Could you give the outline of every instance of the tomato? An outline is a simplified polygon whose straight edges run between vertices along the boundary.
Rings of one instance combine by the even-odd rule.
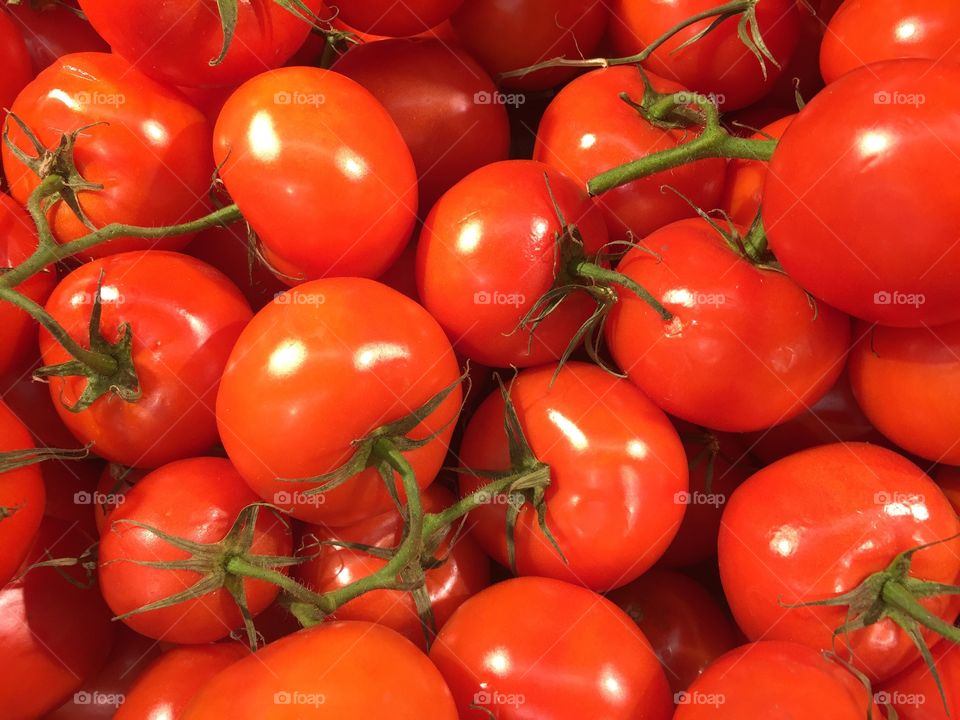
[[[951,0],[929,0],[919,3],[908,0],[851,0],[844,3],[831,20],[821,48],[821,68],[824,79],[830,83],[852,70],[872,63],[903,58],[923,58],[951,65],[960,64],[960,47],[956,41],[960,30],[960,6]]]
[[[725,510],[719,538],[719,561],[724,590],[738,624],[748,638],[790,641],[829,651],[834,642],[832,632],[848,619],[847,606],[785,607],[831,598],[853,590],[869,576],[885,569],[899,554],[924,544],[947,540],[960,532],[960,521],[942,492],[918,467],[892,451],[863,443],[826,445],[796,453],[756,473],[734,493]],[[920,654],[908,636],[888,618],[836,638],[838,651],[844,656],[850,647],[855,665],[875,680],[884,680],[916,660]],[[954,540],[926,548],[913,557],[910,577],[953,585],[960,577],[960,541]],[[933,614],[952,624],[960,609],[960,600],[941,595],[918,600]],[[938,639],[930,631],[923,631],[928,644]]]
[[[686,576],[672,571],[654,569],[629,584],[611,592],[607,597],[632,617],[648,639],[664,667],[672,690],[678,692],[685,690],[717,658],[738,644],[737,630],[725,612],[700,584]]]
[[[0,703],[8,720],[32,720],[59,706],[97,672],[109,655],[114,639],[114,626],[110,620],[110,614],[95,585],[83,587],[87,579],[83,569],[75,568],[37,568],[0,589],[0,664],[5,670],[0,676]],[[78,557],[93,543],[93,539],[76,526],[54,518],[45,518],[24,566],[52,558]]]
[[[745,718],[775,717],[779,720],[797,720],[818,717],[834,720],[863,720],[871,709],[874,719],[882,716],[872,701],[865,685],[841,665],[804,646],[793,643],[764,641],[745,645],[729,652],[713,663],[687,690],[677,695],[678,708],[673,720],[741,720]]]
[[[259,652],[232,665],[206,684],[184,714],[182,720],[210,720],[229,717],[239,720],[253,720],[266,717],[276,720],[338,720],[342,718],[390,718],[396,720],[458,720],[450,693],[436,669],[413,644],[385,627],[363,622],[330,622],[295,634],[271,644]]]
[[[433,28],[448,18],[461,4],[464,0],[406,0],[402,4],[389,0],[336,0],[335,5],[339,12],[338,17],[347,24],[363,32],[393,37],[411,36]]]
[[[34,73],[38,73],[63,55],[79,52],[109,52],[109,47],[85,19],[78,14],[74,8],[62,3],[39,3],[23,2],[19,4],[4,6],[21,29],[32,63]]]
[[[172,562],[189,558],[191,554],[141,526],[147,526],[176,537],[204,545],[211,545],[223,539],[234,524],[241,510],[258,500],[227,460],[216,458],[192,458],[167,465],[149,474],[127,493],[124,501],[109,516],[109,528],[102,533],[99,551],[99,576],[103,595],[115,614],[121,615],[181,592],[201,580],[201,574],[193,570],[149,567],[142,562]],[[122,619],[128,626],[149,637],[177,643],[203,643],[221,639],[242,625],[242,617],[234,599],[226,588],[220,587],[174,605],[132,615]],[[271,511],[262,509],[258,516],[250,551],[251,555],[290,556],[292,549],[292,533],[288,524]],[[279,591],[278,587],[264,581],[246,579],[243,584],[249,609],[254,616],[272,603]]]
[[[420,206],[425,214],[442,194],[470,172],[490,163],[506,159],[509,151],[509,124],[505,107],[493,82],[481,67],[466,53],[438,40],[426,39],[395,39],[355,46],[335,64],[333,69],[357,82],[372,93],[385,107],[399,128],[414,160],[419,180]]]
[[[46,496],[44,513],[72,523],[76,523],[88,534],[94,536],[98,534],[95,516],[97,499],[96,492],[97,483],[105,464],[98,459],[80,460],[48,460],[39,465],[43,477]]]
[[[714,18],[706,19],[679,32],[659,47],[644,63],[645,69],[662,76],[672,78],[695,91],[715,96],[722,110],[731,110],[744,107],[763,97],[778,77],[796,47],[800,30],[800,17],[794,0],[764,0],[755,7],[758,30],[777,64],[765,57],[766,76],[758,59],[738,37],[739,14],[727,19],[705,36],[681,49],[682,45],[710,26]],[[610,24],[610,38],[615,56],[634,56],[670,29],[692,16],[717,6],[715,0],[614,0],[610,9],[619,21]]]
[[[450,20],[458,40],[495,80],[500,73],[527,67],[540,62],[558,57],[578,58],[591,56],[598,47],[607,25],[609,14],[606,4],[592,0],[465,0]],[[554,68],[500,81],[503,87],[527,90],[542,90],[558,85],[573,76],[574,70],[567,68]]]
[[[29,53],[23,36],[12,19],[0,11],[0,65],[5,69],[0,78],[0,108],[10,108],[14,100],[20,92],[32,79],[34,74],[32,68]]]
[[[647,639],[628,616],[609,601],[584,588],[547,578],[525,577],[498,583],[471,598],[457,611],[438,636],[429,656],[446,680],[456,700],[461,720],[481,720],[492,716],[504,720],[535,718],[542,720],[593,717],[609,720],[667,720],[673,710],[666,678]]]
[[[641,157],[682,145],[694,137],[692,131],[663,129],[653,125],[619,96],[625,92],[634,103],[642,102],[645,92],[643,77],[636,68],[623,66],[593,71],[576,79],[559,92],[547,108],[539,127],[533,156],[584,183],[597,174]],[[716,207],[723,189],[724,160],[711,158],[637,180],[605,193],[597,199],[604,212],[611,240],[629,240],[632,236],[642,237],[671,222],[697,214],[690,203],[706,208]],[[664,93],[684,92],[683,86],[651,75],[649,79],[656,91]],[[689,202],[671,192],[661,189],[666,183],[688,197]]]
[[[644,287],[675,316],[666,323],[644,302],[628,291],[621,292],[605,327],[608,346],[619,367],[663,410],[682,419],[716,430],[745,431],[766,428],[797,415],[825,394],[842,370],[851,327],[846,317],[823,303],[812,304],[804,291],[783,273],[755,266],[732,250],[718,232],[701,218],[677,221],[653,234],[626,255],[617,269]]]
[[[12,578],[29,550],[42,519],[45,505],[45,490],[39,467],[28,466],[23,468],[0,474],[0,574],[0,587]],[[29,449],[34,446],[28,430],[4,403],[0,401],[0,451]]]
[[[932,475],[957,512],[960,513],[960,468],[949,466],[940,466]]]
[[[412,233],[417,205],[416,169],[400,132],[386,110],[367,90],[339,73],[312,68],[285,68],[262,74],[242,85],[226,102],[215,128],[214,153],[227,189],[262,240],[272,264],[296,281],[330,275],[375,277],[388,268],[399,255]]]
[[[526,159],[491,164],[468,175],[441,198],[425,221],[417,249],[417,285],[422,303],[437,319],[458,351],[471,359],[495,367],[536,365],[560,359],[580,326],[589,318],[596,302],[585,292],[573,292],[537,327],[519,328],[520,323],[562,276],[563,253],[574,250],[565,238],[561,217],[580,231],[586,256],[596,255],[608,241],[602,218],[581,187],[548,165]]]
[[[111,512],[126,500],[126,494],[141,480],[147,475],[150,471],[127,467],[113,463],[108,463],[103,469],[99,477],[94,491],[92,495],[93,513],[97,533],[102,535],[110,526],[109,517]]]
[[[861,319],[899,326],[935,325],[960,320],[960,288],[954,280],[960,271],[960,209],[949,189],[960,182],[960,135],[955,108],[960,107],[960,68],[921,60],[903,60],[873,65],[850,73],[826,88],[800,112],[783,137],[772,158],[763,200],[763,220],[771,248],[789,275],[819,299]],[[888,194],[892,186],[899,188],[894,199]]]
[[[948,720],[956,717],[960,711],[960,645],[942,641],[932,652],[935,665],[947,699],[946,709],[933,675],[925,662],[920,660],[878,688],[877,703],[889,703],[897,712],[900,720]]]
[[[166,2],[159,6],[147,0],[80,0],[80,6],[97,32],[107,40],[115,52],[131,61],[137,69],[162,82],[175,85],[210,87],[237,84],[263,71],[283,64],[305,41],[310,30],[310,23],[273,0],[248,0],[237,4],[235,35],[221,64],[211,66],[211,61],[219,57],[224,39],[216,0]],[[305,12],[316,13],[322,6],[321,0],[299,0]]]
[[[417,303],[378,282],[357,278],[338,278],[308,282],[278,297],[255,316],[237,342],[223,376],[217,402],[217,415],[222,443],[241,475],[261,497],[305,521],[341,526],[387,511],[394,503],[375,468],[364,469],[341,486],[318,495],[303,494],[321,483],[295,484],[278,479],[304,479],[326,474],[345,464],[354,455],[354,443],[377,428],[407,416],[457,380],[460,373],[452,348],[434,319]],[[408,435],[413,438],[433,438],[423,446],[404,453],[422,488],[431,483],[442,465],[462,397],[458,386]]]
[[[42,447],[79,450],[84,446],[70,432],[60,418],[55,408],[58,399],[51,399],[47,382],[35,381],[32,376],[41,364],[37,358],[32,369],[16,379],[0,379],[0,384],[2,399],[28,428],[37,446]]]

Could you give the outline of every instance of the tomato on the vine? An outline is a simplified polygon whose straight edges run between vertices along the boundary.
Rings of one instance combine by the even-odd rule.
[[[30,548],[44,514],[45,502],[45,488],[39,468],[32,465],[0,474],[0,587],[13,577]],[[4,403],[0,401],[0,452],[33,448],[33,441],[27,429]]]
[[[64,55],[80,52],[109,52],[109,45],[74,8],[62,2],[21,2],[17,4],[6,4],[2,7],[12,15],[14,20],[22,29],[23,37],[30,55],[34,72],[38,73]]]

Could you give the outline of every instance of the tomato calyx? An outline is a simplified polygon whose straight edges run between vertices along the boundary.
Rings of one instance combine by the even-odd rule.
[[[30,448],[0,452],[0,474],[23,468],[49,460],[71,461],[88,459],[92,443],[80,448],[73,449],[57,448]]]

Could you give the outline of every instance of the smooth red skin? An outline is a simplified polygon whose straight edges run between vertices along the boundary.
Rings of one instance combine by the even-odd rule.
[[[393,0],[337,0],[333,3],[338,10],[338,17],[347,24],[363,32],[393,37],[402,37],[414,35],[431,29],[446,20],[462,4],[463,0],[406,0],[402,3],[398,3]]]
[[[959,515],[960,513],[960,468],[949,466],[941,466],[933,473],[933,477],[949,500]]]
[[[500,720],[562,720],[591,717],[609,720],[669,720],[673,709],[667,680],[649,642],[630,617],[608,600],[588,590],[550,578],[526,577],[503,581],[472,597],[457,611],[438,636],[429,655],[446,680],[457,702],[460,720],[483,720],[491,715],[470,706],[483,705]],[[482,693],[524,696],[518,704],[477,702],[477,695]]]
[[[417,183],[415,166],[399,130],[384,107],[365,88],[336,72],[297,66],[264,73],[240,86],[226,102],[214,130],[214,153],[227,189],[261,239],[273,264],[290,277],[310,279],[326,276],[377,277],[395,261],[412,233],[417,207]],[[274,99],[283,96],[303,101],[279,104]]]
[[[16,24],[9,16],[0,11],[0,65],[3,69],[3,73],[0,77],[0,108],[10,108],[14,100],[23,88],[32,80],[34,75],[28,50],[23,36]]]
[[[489,75],[466,53],[439,40],[420,38],[387,40],[355,46],[333,65],[333,69],[357,82],[372,93],[383,105],[397,125],[411,153],[418,175],[421,215],[425,215],[441,195],[473,170],[508,157],[510,132],[506,106],[493,102],[485,104],[477,101],[477,96],[495,97],[497,89]]]
[[[110,613],[95,586],[84,589],[63,578],[64,571],[78,584],[86,581],[84,570],[75,568],[39,568],[0,588],[0,665],[4,670],[0,677],[0,700],[6,720],[32,720],[59,706],[102,667],[110,652],[115,632]],[[76,526],[55,518],[45,518],[24,566],[51,558],[78,557],[95,541]]]
[[[625,91],[634,102],[641,102],[645,92],[642,76],[634,66],[623,66],[592,71],[576,79],[560,91],[545,111],[537,132],[534,159],[547,163],[582,183],[605,171],[630,161],[684,144],[696,135],[687,131],[661,129],[653,126],[618,96]],[[718,205],[723,188],[725,160],[713,158],[699,161],[637,180],[605,193],[596,200],[604,212],[611,240],[624,240],[642,237],[671,222],[697,214],[690,204],[711,209]],[[650,80],[655,90],[666,93],[683,92],[684,88],[674,82],[650,75]],[[662,190],[663,185],[670,185],[689,198],[689,202],[672,192]]]
[[[93,508],[93,515],[97,534],[102,535],[110,526],[109,517],[114,508],[125,501],[127,493],[141,480],[148,475],[149,471],[108,463],[103,469],[98,478],[95,490],[99,501]]]
[[[187,645],[170,649],[145,668],[125,697],[125,701],[114,716],[114,720],[150,720],[162,718],[172,720],[180,719],[190,702],[203,687],[217,674],[231,665],[250,655],[250,650],[243,643],[229,642],[206,645]]]
[[[0,306],[0,377],[22,370],[28,361],[37,356],[36,323],[29,315],[8,302],[2,302]],[[38,242],[35,226],[26,211],[12,197],[0,192],[0,267],[8,268],[17,266],[30,257],[37,248]],[[16,290],[40,305],[45,303],[56,283],[56,269],[48,267],[19,284]]]
[[[676,497],[688,490],[687,462],[680,439],[666,416],[629,382],[588,363],[568,362],[554,380],[555,364],[522,371],[512,383],[511,397],[533,454],[550,468],[551,485],[546,489],[547,523],[566,559],[566,564],[539,528],[535,510],[529,503],[521,509],[515,529],[517,573],[553,577],[602,592],[636,579],[659,559],[678,530],[686,508]],[[498,470],[510,468],[508,441],[504,428],[504,401],[498,388],[483,402],[468,424],[459,452],[460,464],[471,469]],[[506,525],[507,504],[483,504],[471,513],[470,532],[499,564],[508,565]],[[467,495],[490,481],[461,474],[461,495]]]
[[[876,64],[850,73],[827,87],[804,108],[788,129],[773,156],[763,198],[763,219],[770,246],[789,275],[817,298],[863,320],[898,326],[936,325],[960,320],[960,288],[955,281],[960,269],[960,212],[950,189],[960,184],[960,117],[953,109],[960,105],[960,67],[923,60],[902,60]],[[921,106],[875,103],[876,92],[920,94],[928,101]],[[878,304],[876,293],[922,294],[925,301],[917,307],[907,304]]]
[[[60,56],[78,52],[110,52],[109,45],[97,33],[88,22],[69,7],[60,3],[45,4],[35,9],[29,1],[15,5],[6,5],[5,9],[11,14],[14,22],[20,29],[32,62],[33,73],[38,73],[51,64]]]
[[[645,69],[676,81],[697,92],[716,95],[722,110],[733,110],[747,106],[763,97],[780,75],[782,67],[789,61],[798,41],[800,30],[800,17],[794,0],[765,0],[756,7],[757,22],[765,43],[781,67],[766,59],[766,79],[758,60],[738,37],[739,15],[727,20],[707,35],[678,51],[680,46],[708,27],[714,19],[706,19],[679,32],[657,49],[644,63]],[[619,22],[611,22],[609,33],[614,57],[634,56],[671,28],[695,14],[717,6],[714,0],[614,0],[611,5],[612,12]]]
[[[719,563],[724,590],[737,623],[748,638],[797,642],[824,651],[833,647],[832,631],[845,622],[847,607],[788,608],[784,606],[833,597],[854,589],[870,575],[885,569],[899,553],[924,544],[945,540],[960,533],[960,521],[942,492],[920,469],[893,451],[862,443],[835,444],[802,451],[776,462],[753,476],[734,493],[724,514],[719,539]],[[908,636],[888,619],[836,639],[841,652],[852,647],[855,665],[875,680],[883,681],[915,661],[920,654]],[[933,546],[914,555],[910,576],[953,585],[960,577],[960,540]],[[942,596],[919,600],[929,610],[952,624],[960,609],[960,602],[955,597]],[[937,638],[931,631],[923,631],[931,646]]]
[[[724,655],[713,663],[687,690],[688,702],[679,706],[672,720],[743,720],[747,718],[775,718],[779,720],[803,720],[807,718],[829,718],[833,720],[863,720],[871,708],[873,718],[882,717],[880,709],[873,703],[864,684],[840,664],[823,657],[819,652],[795,643],[765,641],[744,645]]]
[[[631,583],[610,593],[607,597],[634,619],[649,641],[664,668],[672,691],[677,692],[685,690],[717,658],[738,645],[738,632],[726,613],[705,588],[691,578],[673,571],[654,569]]]
[[[148,0],[80,0],[80,6],[97,32],[109,42],[115,52],[133,62],[139,70],[159,81],[174,85],[212,87],[237,84],[283,63],[304,43],[311,25],[271,0],[250,0],[239,3],[235,37],[223,62],[213,67],[209,62],[220,55],[223,39],[220,17],[215,0],[177,0],[158,5]],[[317,12],[322,6],[321,0],[302,0],[309,12]]]
[[[202,453],[217,442],[214,406],[218,383],[234,343],[251,317],[251,310],[239,290],[222,274],[199,260],[175,252],[143,251],[110,256],[83,265],[62,280],[48,301],[46,309],[81,345],[89,346],[89,320],[100,272],[104,290],[115,293],[123,302],[102,302],[101,332],[110,343],[118,339],[120,325],[129,322],[133,336],[133,360],[143,395],[132,404],[109,392],[83,412],[73,413],[65,407],[76,402],[86,384],[86,377],[50,378],[49,391],[61,419],[79,441],[93,444],[92,451],[109,461],[141,468],[154,468],[171,461]],[[40,343],[44,364],[54,366],[71,358],[46,330],[41,330]]]
[[[575,58],[592,56],[600,44],[609,20],[609,11],[606,4],[592,0],[465,0],[459,9],[449,18],[459,43],[495,78],[501,73],[528,67],[537,63],[559,57]],[[558,85],[572,77],[576,71],[569,68],[555,68],[499,81],[502,87],[527,91],[544,90]]]
[[[0,522],[0,587],[12,578],[26,556],[41,523],[45,506],[45,488],[39,468],[35,465],[0,474],[0,507],[7,512],[15,511]],[[29,449],[35,446],[27,429],[5,403],[0,402],[0,452]]]
[[[276,300],[257,313],[237,342],[224,374],[217,401],[217,417],[222,443],[237,469],[259,496],[304,521],[340,526],[387,511],[394,503],[375,468],[364,469],[346,483],[311,501],[301,494],[320,483],[294,484],[280,480],[316,477],[337,469],[352,457],[354,441],[365,437],[374,429],[411,414],[461,375],[454,353],[440,327],[419,304],[378,282],[357,278],[336,278],[304,283]],[[462,396],[458,386],[409,436],[416,438],[436,436],[424,446],[404,453],[422,489],[431,483],[443,464]]]
[[[51,398],[47,383],[33,380],[32,372],[41,365],[38,358],[30,372],[26,372],[16,380],[0,380],[2,401],[7,404],[27,427],[34,439],[36,445],[53,448],[80,449],[83,445],[70,432],[60,418],[55,408],[56,401]]]
[[[268,716],[273,720],[330,720],[389,717],[393,720],[457,720],[454,702],[440,675],[424,654],[402,636],[382,626],[355,621],[325,623],[279,640],[224,670],[205,686],[189,706],[181,720],[211,720],[230,717],[239,720],[256,720]],[[304,702],[312,696],[322,696],[324,702],[277,704],[274,697],[284,693],[302,693]]]
[[[426,584],[436,626],[439,630],[463,602],[490,584],[490,562],[471,536],[460,537],[451,550],[448,542],[443,542],[433,557],[447,557],[443,565],[426,571]],[[298,581],[317,592],[326,592],[342,588],[381,569],[388,561],[360,551],[329,546],[306,548],[302,554],[315,556],[311,560],[295,567],[292,574]],[[409,592],[390,590],[376,590],[364,594],[340,607],[331,618],[338,620],[361,620],[386,625],[426,650],[425,634],[412,596]],[[304,542],[324,541],[333,539],[384,548],[396,547],[402,538],[403,519],[394,511],[347,526],[334,529],[321,525],[305,525],[303,529]],[[457,498],[443,487],[433,485],[424,492],[424,512],[439,512],[453,504]]]
[[[768,162],[756,160],[734,159],[727,164],[725,181],[720,207],[739,226],[750,227],[756,219],[759,211],[768,169]],[[779,140],[796,115],[792,114],[777,120],[753,134],[751,138],[761,140],[775,139]]]
[[[842,370],[850,336],[849,318],[820,302],[815,310],[802,288],[782,273],[758,268],[734,252],[707,222],[699,218],[675,222],[650,236],[624,257],[617,269],[644,287],[675,317],[666,323],[648,304],[630,292],[622,289],[604,328],[609,348],[619,367],[663,410],[684,420],[713,429],[735,432],[763,429],[796,416],[826,393]],[[712,303],[711,296],[724,299]]]
[[[878,687],[878,694],[889,701],[898,714],[900,720],[950,720],[957,717],[960,712],[960,645],[945,641],[933,648],[932,654],[946,697],[946,709],[933,675],[925,662],[920,660]]]
[[[187,98],[193,106],[202,112],[210,124],[211,128],[214,127],[225,103],[237,88],[237,84],[214,88],[198,88],[178,85],[177,90]]]
[[[417,284],[421,302],[439,322],[459,353],[491,367],[527,367],[560,359],[580,325],[589,318],[595,303],[585,292],[571,293],[533,333],[528,329],[515,330],[537,301],[557,283],[557,234],[562,232],[557,206],[567,223],[578,226],[587,256],[595,254],[608,242],[602,216],[581,187],[560,172],[544,164],[529,160],[512,160],[489,165],[468,175],[441,198],[428,216],[421,231],[417,251]],[[516,296],[516,302],[478,302],[478,296],[495,294]]]
[[[243,508],[259,501],[228,461],[220,458],[191,458],[166,465],[143,478],[125,497],[125,501],[110,514],[110,526],[101,534],[98,571],[103,596],[116,616],[183,591],[201,578],[197,572],[179,569],[151,568],[139,565],[138,561],[178,561],[190,555],[144,528],[123,521],[129,520],[144,524],[173,536],[204,544],[213,544],[223,539]],[[174,643],[200,643],[218,641],[242,625],[242,617],[233,598],[224,587],[172,606],[133,615],[123,620],[128,626],[146,636]],[[255,528],[251,554],[288,557],[292,551],[292,532],[288,524],[273,512],[265,509],[260,512]],[[248,607],[254,616],[271,604],[279,592],[278,586],[263,581],[246,579],[244,585]]]
[[[105,464],[100,459],[78,460],[49,460],[39,465],[43,478],[46,494],[45,514],[73,523],[79,524],[86,533],[93,536],[98,534],[95,516],[97,509],[92,503],[92,497]]]

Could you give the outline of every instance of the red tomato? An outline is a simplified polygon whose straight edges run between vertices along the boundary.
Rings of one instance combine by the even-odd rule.
[[[826,88],[801,111],[786,132],[771,160],[763,201],[763,220],[771,248],[787,272],[803,287],[823,301],[864,320],[899,326],[935,325],[960,320],[960,287],[955,280],[960,271],[960,206],[950,189],[960,183],[960,133],[956,121],[960,100],[960,67],[919,60],[903,60],[873,65],[850,73]],[[893,198],[890,187],[899,188]]]
[[[44,3],[22,2],[14,5],[4,5],[5,9],[12,15],[15,23],[19,25],[31,59],[34,73],[38,73],[64,55],[77,52],[109,52],[109,47],[85,19],[78,14],[75,9],[65,4],[56,2]]]
[[[767,174],[768,164],[763,161],[740,159],[734,159],[727,164],[726,179],[720,207],[736,224],[749,228],[756,219],[760,208],[764,185]],[[756,139],[780,139],[796,115],[792,114],[781,118],[766,126],[750,137]]]
[[[332,622],[299,632],[269,645],[259,652],[232,665],[206,684],[188,708],[181,720],[210,720],[229,717],[238,720],[258,720],[268,716],[273,720],[339,720],[345,718],[390,718],[394,720],[457,720],[455,707],[443,679],[425,655],[406,639],[382,626],[361,622]]]
[[[101,535],[109,528],[109,515],[116,507],[125,501],[127,493],[141,480],[147,475],[149,471],[126,467],[109,462],[102,470],[92,496],[93,512],[97,533]]]
[[[525,577],[498,583],[470,599],[457,611],[438,636],[429,656],[447,681],[457,703],[461,720],[483,720],[492,716],[500,720],[596,718],[607,720],[667,720],[673,711],[667,680],[647,639],[628,616],[609,601],[584,588],[547,578]]]
[[[93,536],[98,534],[96,520],[94,515],[97,510],[96,501],[96,486],[105,463],[97,459],[80,461],[72,460],[48,460],[39,465],[43,477],[46,495],[45,514],[73,523],[77,523],[85,532]]]
[[[399,130],[384,108],[367,90],[339,73],[312,68],[287,68],[265,73],[243,84],[226,102],[215,128],[214,153],[226,187],[264,243],[270,261],[282,272],[300,280],[330,275],[376,277],[389,267],[399,255],[413,230],[417,205],[416,168]]]
[[[28,466],[23,468],[0,474],[0,555],[0,587],[12,578],[29,550],[42,520],[45,506],[45,488],[39,468],[35,466]],[[0,452],[28,449],[34,446],[28,430],[4,403],[0,401]]]
[[[735,492],[725,511],[719,539],[719,561],[724,590],[736,620],[747,637],[796,642],[827,651],[834,645],[833,631],[848,620],[848,606],[785,606],[831,598],[853,590],[872,574],[883,571],[901,553],[924,544],[946,540],[960,533],[960,521],[942,492],[918,467],[890,450],[865,444],[852,443],[822,446],[791,455],[758,472]],[[840,653],[852,648],[854,663],[874,680],[884,680],[916,660],[920,654],[908,636],[888,618],[835,639]],[[960,540],[924,548],[913,557],[910,577],[953,585],[960,577]],[[952,624],[960,609],[960,599],[941,595],[918,600],[933,614]],[[931,645],[937,637],[926,629],[923,635]]]
[[[16,380],[0,381],[2,399],[28,428],[38,447],[69,449],[79,449],[84,446],[72,435],[58,415],[55,406],[59,399],[51,399],[47,382],[35,381],[31,375],[41,364],[38,357],[31,371],[25,373]]]
[[[339,487],[318,495],[302,494],[321,483],[294,484],[280,479],[304,479],[332,472],[354,456],[354,443],[379,427],[405,417],[456,381],[460,373],[453,350],[434,319],[417,303],[378,282],[356,278],[337,278],[306,283],[280,296],[256,315],[236,344],[223,377],[217,402],[218,423],[224,448],[243,477],[260,496],[302,520],[341,526],[387,511],[394,503],[375,468],[367,468]],[[424,446],[404,453],[422,488],[431,483],[442,465],[462,397],[458,386],[410,435],[416,439],[436,435]]]
[[[10,108],[20,91],[32,80],[34,73],[32,69],[29,52],[23,36],[12,19],[0,11],[0,65],[3,69],[3,73],[0,77],[0,108]]]
[[[115,52],[133,62],[138,69],[157,80],[173,85],[211,87],[236,84],[285,62],[302,44],[310,31],[310,23],[273,0],[248,0],[236,4],[237,12],[235,36],[221,64],[211,66],[211,61],[219,57],[224,38],[216,0],[177,0],[158,5],[147,0],[80,0],[80,6],[94,27],[110,44]],[[321,0],[298,0],[306,12],[315,13],[323,6]]]
[[[932,475],[959,515],[960,513],[960,468],[949,466],[940,466]]]
[[[635,159],[679,146],[696,137],[692,131],[663,129],[653,125],[619,96],[625,92],[633,102],[641,103],[646,92],[641,73],[634,67],[623,66],[593,71],[576,79],[563,89],[548,106],[538,129],[534,157],[555,167],[583,183],[599,173]],[[706,159],[629,183],[603,194],[597,200],[604,211],[611,240],[628,240],[632,236],[642,237],[671,222],[697,214],[687,201],[672,192],[661,190],[665,184],[675,188],[696,205],[708,209],[715,207],[721,197],[725,160]],[[656,76],[648,76],[656,91],[664,93],[683,92],[684,87]]]
[[[347,24],[363,32],[393,37],[411,36],[433,28],[448,18],[461,4],[464,0],[406,0],[401,3],[390,0],[335,0],[334,4],[338,11],[338,17]]]
[[[881,685],[876,696],[878,704],[889,703],[897,711],[899,720],[949,720],[960,715],[960,645],[942,641],[932,652],[935,665],[947,699],[946,709],[934,678],[928,666],[923,660],[919,660],[901,673]]]
[[[134,521],[178,538],[205,545],[217,543],[227,535],[242,509],[259,501],[227,460],[216,458],[192,458],[167,465],[151,473],[136,485],[109,517],[110,527],[102,533],[99,550],[99,576],[103,596],[115,614],[122,615],[181,592],[201,580],[201,574],[192,570],[147,567],[141,562],[171,562],[187,559],[190,554],[144,528],[125,521]],[[128,626],[146,636],[177,643],[200,643],[217,641],[243,625],[242,617],[234,599],[226,588],[222,587],[174,605],[129,616],[123,619]],[[251,555],[290,556],[292,549],[292,532],[286,521],[267,509],[260,509],[250,550]],[[271,604],[279,591],[278,587],[264,581],[246,579],[243,584],[249,609],[254,616]]]
[[[665,323],[647,304],[628,291],[622,291],[604,327],[610,350],[619,367],[665,412],[705,427],[727,431],[747,431],[769,427],[798,414],[825,394],[842,370],[850,336],[849,319],[822,303],[812,304],[804,291],[783,273],[757,267],[733,251],[716,230],[700,218],[676,222],[654,233],[626,255],[617,269],[644,287],[675,316]]]

